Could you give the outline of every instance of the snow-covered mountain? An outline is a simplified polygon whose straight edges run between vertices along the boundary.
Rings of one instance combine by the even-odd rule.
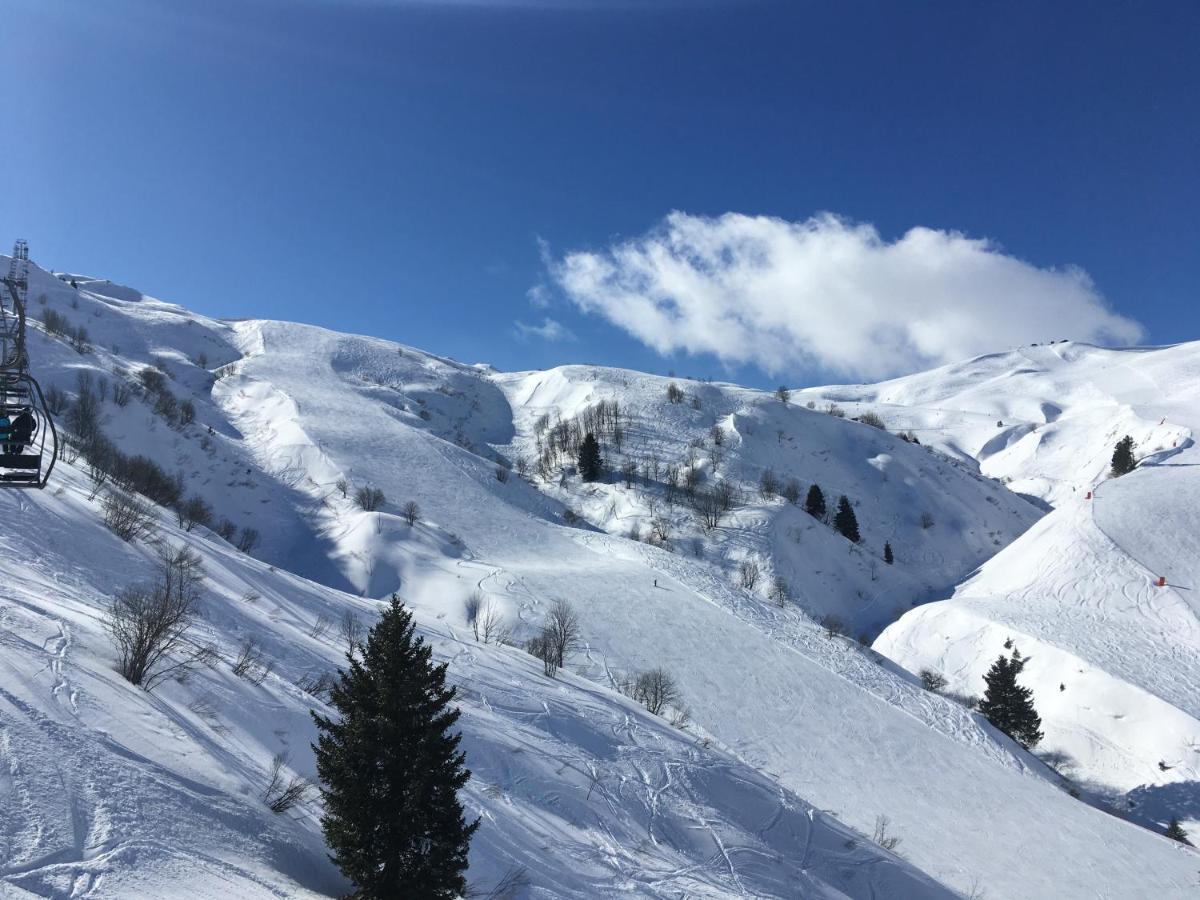
[[[191,895],[268,896],[334,893],[344,885],[323,854],[315,801],[275,817],[258,799],[274,754],[288,752],[290,771],[311,776],[309,709],[320,703],[296,683],[338,663],[337,621],[349,610],[369,619],[377,601],[398,590],[460,688],[470,812],[484,818],[472,847],[470,881],[485,891],[515,867],[527,869],[526,896],[982,897],[1174,897],[1196,890],[1196,857],[1184,847],[1074,797],[1057,775],[959,704],[924,690],[910,672],[860,644],[899,618],[876,642],[890,654],[907,622],[958,602],[919,605],[969,588],[1068,509],[1046,515],[1036,478],[1069,480],[1069,468],[993,473],[965,429],[930,448],[922,408],[891,431],[912,427],[925,445],[828,413],[798,394],[788,403],[756,391],[587,366],[512,375],[433,356],[407,346],[283,322],[218,322],[103,281],[75,276],[78,288],[37,269],[31,272],[31,318],[51,309],[89,332],[82,352],[38,329],[30,337],[36,375],[74,400],[80,371],[106,381],[100,427],[119,448],[156,460],[237,529],[248,555],[202,526],[186,533],[162,512],[159,537],[196,548],[207,569],[203,631],[221,658],[189,679],[146,694],[117,676],[101,613],[115,590],[152,572],[154,552],[146,543],[124,544],[106,530],[82,460],[65,461],[50,491],[0,495],[9,528],[1,535],[0,798],[4,800],[0,884],[19,895],[172,896],[187,871]],[[520,649],[474,641],[462,604],[475,591],[504,614],[516,643],[533,634],[558,598],[578,609],[584,642],[555,680]],[[673,725],[642,710],[615,690],[625,674],[661,665],[683,692]],[[602,426],[610,478],[586,484],[552,445],[583,418]],[[780,494],[792,481],[852,500],[863,540],[856,546]],[[150,389],[117,404],[112,386],[145,381],[144,369],[165,372],[165,392],[194,406],[196,420],[184,424]],[[274,669],[259,685],[233,675],[229,664],[246,636],[260,640]],[[706,525],[686,497],[688,476],[702,496],[730,484],[731,508]],[[902,859],[850,831],[873,834],[884,816]],[[1016,631],[1033,677],[1042,678],[1032,633]],[[382,506],[365,512],[352,499],[365,486],[383,491]],[[889,418],[877,388],[843,389]],[[1161,426],[1136,438],[1179,441]],[[768,469],[780,488],[759,490]]]
[[[1200,567],[1200,479],[1193,435],[1200,422],[1200,344],[1186,344],[1156,349],[1110,350],[1064,341],[990,356],[874,386],[821,388],[807,394],[837,400],[853,410],[870,408],[897,427],[912,428],[921,439],[952,454],[978,460],[982,471],[1054,504],[1056,509],[959,587],[951,600],[916,608],[882,634],[874,648],[911,669],[929,668],[943,673],[953,691],[979,694],[983,673],[1010,640],[1029,660],[1022,680],[1034,689],[1046,736],[1039,751],[1067,775],[1104,794],[1142,820],[1162,824],[1174,815],[1195,828],[1200,822],[1200,605],[1196,592]],[[1108,478],[1114,445],[1125,434],[1136,439],[1139,468],[1118,480]]]

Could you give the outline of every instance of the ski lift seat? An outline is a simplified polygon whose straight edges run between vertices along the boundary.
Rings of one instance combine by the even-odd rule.
[[[41,465],[41,454],[0,454],[0,469],[32,470],[37,471]]]

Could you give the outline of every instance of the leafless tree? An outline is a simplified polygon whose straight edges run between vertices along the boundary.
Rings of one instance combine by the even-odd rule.
[[[545,633],[555,656],[557,666],[562,668],[566,655],[578,647],[580,636],[580,627],[578,617],[570,603],[561,599],[556,601],[550,609],[545,628]]]
[[[260,535],[257,529],[247,526],[242,528],[237,543],[237,548],[244,553],[248,553],[258,545],[260,540]]]
[[[150,531],[154,521],[152,509],[148,503],[136,495],[113,487],[106,493],[102,503],[105,525],[123,541],[130,542],[145,536]]]
[[[831,614],[827,614],[821,620],[820,624],[825,631],[827,638],[831,639],[845,633],[845,627],[844,623],[838,616]]]
[[[622,692],[642,705],[652,714],[662,715],[667,708],[677,704],[680,699],[680,693],[673,677],[664,669],[657,667],[650,670],[638,673],[622,682],[620,686]]]
[[[764,500],[769,500],[774,498],[779,488],[778,478],[772,469],[768,468],[763,471],[760,479],[759,486],[760,494]]]
[[[634,479],[636,478],[637,466],[633,460],[626,460],[622,465],[620,471],[626,488],[632,488]]]
[[[508,643],[511,636],[510,630],[500,607],[494,600],[485,599],[477,618],[477,639],[486,644],[491,643]]]
[[[722,511],[727,512],[731,511],[737,502],[737,488],[732,482],[725,480],[718,483],[714,489],[715,495],[720,502]]]
[[[669,520],[661,517],[656,517],[651,520],[651,527],[654,538],[660,543],[664,544],[669,543],[671,536],[671,526]]]
[[[785,407],[788,403],[791,395],[789,390],[784,385],[780,385],[775,392],[775,396]]]
[[[919,676],[925,689],[934,692],[938,692],[945,688],[947,684],[946,678],[940,673],[935,670],[924,668],[919,671]]]
[[[415,501],[411,500],[405,503],[400,513],[409,526],[413,526],[419,521],[421,513],[419,505]]]
[[[356,650],[361,649],[365,636],[365,628],[358,614],[351,610],[343,612],[339,625],[339,636],[343,645],[346,649],[347,654],[352,656]]]
[[[743,560],[739,566],[739,575],[740,585],[747,590],[753,590],[757,583],[760,573],[759,565],[754,560]]]
[[[712,530],[718,527],[723,513],[722,503],[718,496],[712,491],[699,491],[693,499],[693,507],[697,517],[705,530]]]
[[[464,617],[468,625],[472,627],[476,641],[479,641],[479,617],[480,611],[483,605],[483,595],[478,591],[474,591],[464,599]]]
[[[158,572],[154,581],[147,585],[137,585],[126,588],[109,604],[105,619],[105,625],[118,650],[118,671],[131,683],[150,691],[166,677],[195,662],[195,654],[180,661],[178,654],[189,646],[188,633],[196,615],[200,597],[200,586],[204,577],[201,557],[186,547],[173,548],[165,545],[159,549]]]
[[[558,668],[557,659],[548,632],[544,630],[526,642],[526,650],[529,654],[542,661],[544,674],[549,677],[554,677]]]
[[[720,446],[724,444],[725,436],[725,430],[719,425],[713,425],[710,431],[710,437],[714,445]]]
[[[371,512],[379,510],[385,502],[385,497],[384,493],[381,489],[370,486],[364,486],[356,490],[354,499],[357,506],[362,510],[367,512]]]
[[[780,607],[784,606],[789,597],[789,589],[786,581],[781,575],[777,575],[773,578],[770,594],[770,598],[774,600]]]

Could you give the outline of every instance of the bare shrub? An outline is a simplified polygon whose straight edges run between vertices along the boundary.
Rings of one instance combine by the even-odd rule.
[[[159,549],[159,570],[154,583],[127,587],[110,604],[106,612],[105,625],[118,650],[118,670],[126,680],[149,691],[169,675],[194,662],[194,657],[181,660],[171,659],[188,644],[187,634],[196,615],[200,596],[200,586],[204,577],[201,558],[187,547],[173,548],[165,546]]]
[[[838,616],[831,614],[827,614],[821,620],[820,624],[826,633],[826,637],[829,639],[845,634],[845,624]]]
[[[920,670],[919,675],[923,686],[926,690],[934,692],[939,692],[947,686],[947,679],[940,673],[931,669],[925,668]]]
[[[618,686],[622,692],[642,705],[652,714],[661,715],[670,706],[676,705],[680,699],[680,693],[673,677],[664,669],[657,667],[650,670],[638,673],[622,681]]]
[[[760,478],[759,487],[760,494],[764,500],[772,500],[779,490],[779,481],[773,469],[767,468],[763,472]]]
[[[300,690],[319,700],[327,700],[335,682],[331,673],[325,671],[318,673],[304,673],[295,683]]]
[[[871,411],[865,411],[856,418],[860,423],[882,430],[886,430],[886,425],[882,418],[877,414]]]
[[[131,542],[147,535],[152,529],[154,519],[151,506],[136,495],[114,488],[107,492],[102,502],[105,525],[123,541]]]
[[[752,560],[743,560],[739,566],[739,582],[742,587],[748,590],[753,590],[757,583],[760,575],[760,569],[757,563]]]
[[[288,761],[287,755],[278,754],[273,758],[270,776],[261,798],[271,811],[277,814],[285,812],[304,802],[309,791],[309,784],[308,780],[296,774],[286,775],[284,769]]]
[[[62,389],[55,385],[51,385],[46,391],[44,395],[49,412],[53,415],[57,416],[62,414],[66,410],[68,403],[68,396]]]
[[[926,512],[922,512],[920,520],[921,527],[926,530],[932,528],[935,523],[932,514],[927,511]]]
[[[310,628],[308,633],[309,637],[315,640],[319,640],[323,639],[331,627],[331,623],[328,617],[320,613]]]
[[[261,647],[256,639],[248,636],[242,643],[238,655],[233,664],[232,669],[234,674],[241,677],[247,674],[253,666],[257,664],[262,658],[262,652]]]
[[[673,382],[667,385],[666,396],[669,402],[673,404],[678,404],[682,402],[684,398],[684,392]]]
[[[193,495],[187,499],[179,503],[176,508],[178,525],[187,532],[191,532],[197,524],[208,527],[212,524],[213,512],[211,507],[200,495]]]
[[[180,403],[178,420],[181,426],[185,426],[193,423],[196,417],[196,410],[193,400],[186,399]]]
[[[359,488],[355,492],[354,499],[357,506],[362,510],[368,512],[376,511],[381,508],[385,501],[385,497],[384,493],[381,489],[369,486],[364,486]]]
[[[495,477],[498,482],[506,484],[509,479],[510,473],[509,469],[502,465],[497,465],[495,471]]]
[[[122,408],[127,406],[132,396],[133,390],[131,385],[123,379],[118,379],[113,383],[112,395],[113,401],[117,406]]]
[[[775,396],[783,405],[787,405],[790,399],[791,393],[784,385],[780,385],[775,392]]]
[[[886,815],[882,815],[877,816],[874,832],[872,838],[873,842],[884,849],[890,851],[894,851],[901,841],[899,836],[887,833],[891,822]]]
[[[782,489],[781,494],[786,501],[793,504],[797,504],[800,498],[802,489],[799,481],[793,478],[788,480]]]
[[[260,535],[257,529],[246,526],[241,529],[236,545],[239,550],[244,553],[248,553],[256,547],[260,541]]]
[[[237,525],[227,518],[222,517],[216,527],[216,531],[219,536],[228,542],[232,543],[237,530]]]

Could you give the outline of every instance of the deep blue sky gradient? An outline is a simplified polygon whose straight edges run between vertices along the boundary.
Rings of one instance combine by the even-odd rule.
[[[1144,323],[1154,343],[1200,337],[1200,3],[731,2],[431,2],[48,0],[10,6],[0,38],[0,83],[5,85],[0,243],[27,236],[41,265],[102,275],[213,315],[288,318],[392,338],[461,359],[517,369],[584,361],[768,383],[754,368],[729,372],[713,359],[661,359],[611,326],[563,307],[531,309],[524,293],[543,277],[539,237],[556,253],[644,233],[673,208],[703,215],[734,211],[803,219],[823,209],[876,225],[890,239],[916,224],[965,231],[1040,266],[1079,264],[1116,309]],[[549,313],[581,338],[561,344],[515,338],[513,320],[535,323]],[[791,383],[824,380],[822,372],[796,372]]]

